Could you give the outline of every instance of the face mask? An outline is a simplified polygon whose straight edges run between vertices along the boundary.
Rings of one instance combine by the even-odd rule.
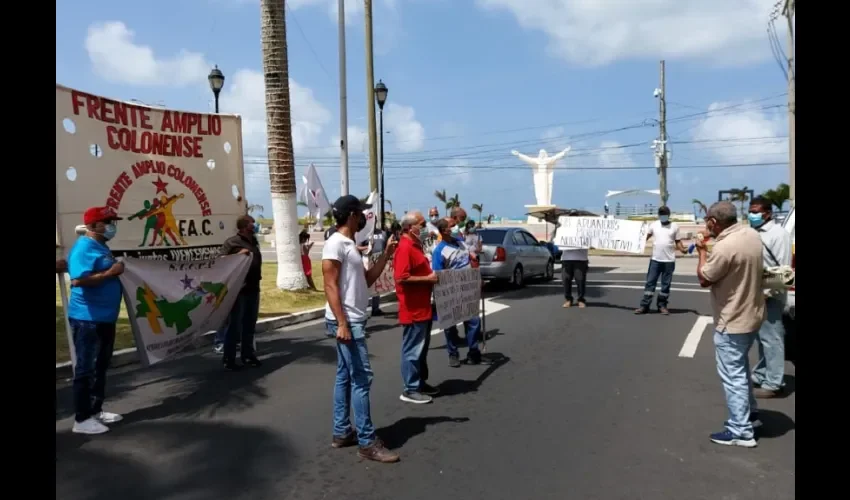
[[[432,216],[431,218],[430,216],[430,220],[434,225],[439,220],[439,216]]]
[[[358,232],[363,230],[365,228],[366,224],[366,217],[363,213],[361,215],[358,222]]]
[[[110,223],[105,226],[105,230],[103,234],[103,237],[108,241],[114,238],[117,232],[117,227],[114,223]]]
[[[255,235],[259,233],[259,228],[260,230],[259,224],[255,222],[253,225],[253,232]]]
[[[761,226],[764,222],[762,213],[748,213],[748,220],[751,227],[756,228]]]
[[[457,226],[452,227],[451,231],[451,235],[454,237],[458,237],[460,234],[460,227],[456,225]]]
[[[467,234],[471,234],[475,233],[476,229],[474,228],[470,228],[467,230]]]
[[[664,224],[668,223],[669,221],[669,216],[667,215],[660,215],[659,218],[660,222]]]

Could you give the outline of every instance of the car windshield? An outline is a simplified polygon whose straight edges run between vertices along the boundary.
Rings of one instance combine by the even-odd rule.
[[[481,238],[482,244],[487,245],[499,245],[503,244],[506,233],[506,230],[484,230],[477,233]]]

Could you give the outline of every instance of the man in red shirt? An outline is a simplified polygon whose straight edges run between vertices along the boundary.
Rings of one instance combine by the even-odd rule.
[[[425,217],[418,211],[409,211],[401,220],[402,234],[394,258],[394,276],[396,293],[399,305],[399,322],[403,327],[403,334],[401,358],[401,369],[404,385],[400,399],[405,402],[417,404],[424,404],[432,402],[432,396],[439,391],[426,383],[428,377],[427,356],[430,342],[432,322],[432,312],[431,299],[433,285],[439,281],[423,252],[420,236],[426,225]]]

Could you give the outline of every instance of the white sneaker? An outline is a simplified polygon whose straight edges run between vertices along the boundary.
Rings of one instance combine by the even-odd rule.
[[[103,411],[93,417],[103,424],[109,424],[116,423],[123,420],[123,416],[119,414]]]
[[[75,422],[72,431],[74,433],[86,434],[93,435],[105,433],[109,431],[109,428],[93,417],[81,422]]]

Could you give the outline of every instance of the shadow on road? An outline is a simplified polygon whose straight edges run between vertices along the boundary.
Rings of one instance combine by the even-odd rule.
[[[632,312],[638,308],[639,303],[636,305],[627,305],[613,304],[605,302],[587,302],[587,308],[607,308],[625,310]],[[671,315],[687,314],[700,315],[701,313],[694,309],[668,308]],[[646,314],[660,314],[657,309],[652,309]]]
[[[57,434],[56,490],[58,498],[69,500],[144,500],[178,498],[206,499],[240,497],[248,490],[259,498],[271,497],[279,478],[290,469],[295,459],[291,452],[278,436],[259,428],[238,426],[224,423],[157,421],[117,427],[109,434],[88,439],[68,432]]]
[[[257,368],[246,368],[238,372],[226,372],[221,367],[220,356],[196,352],[148,369],[138,369],[107,376],[107,399],[117,399],[126,393],[145,389],[158,392],[155,405],[135,410],[124,416],[129,423],[178,415],[186,416],[213,415],[219,410],[249,408],[269,397],[266,388],[262,386],[261,380],[268,375],[295,361],[328,364],[336,364],[336,350],[333,342],[325,342],[325,337],[308,339],[287,337],[258,343],[258,355],[264,364]],[[57,389],[57,420],[70,417],[73,413],[71,386]]]
[[[377,434],[384,443],[390,449],[397,449],[402,447],[407,441],[416,436],[422,434],[426,431],[427,426],[446,422],[463,423],[470,421],[469,417],[458,417],[458,418],[443,416],[436,417],[405,417],[390,425],[376,430]]]
[[[763,438],[777,438],[785,435],[790,431],[795,429],[795,422],[789,417],[783,413],[779,412],[760,408],[758,413],[763,425],[756,430],[756,437],[760,439]]]
[[[500,353],[485,353],[483,357],[489,365],[486,370],[473,380],[455,379],[449,379],[444,381],[438,385],[440,392],[437,398],[455,396],[477,391],[486,379],[493,374],[496,370],[510,361],[510,358]]]

